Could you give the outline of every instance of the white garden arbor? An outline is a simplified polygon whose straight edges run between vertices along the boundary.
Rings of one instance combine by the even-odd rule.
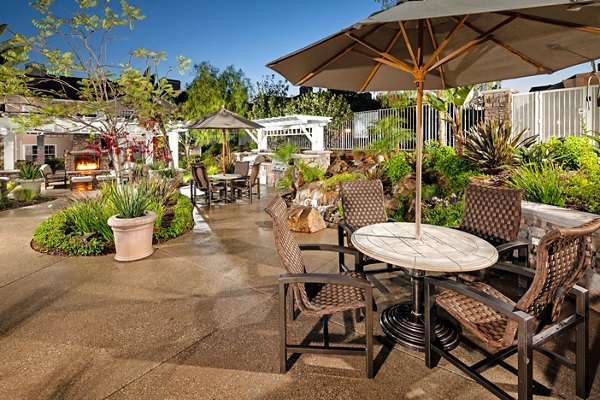
[[[255,130],[246,130],[249,136],[257,143],[259,151],[264,151],[268,149],[268,137],[297,136],[305,136],[311,141],[311,151],[324,151],[324,129],[330,121],[331,117],[303,115],[290,115],[263,119],[252,120],[265,127]]]

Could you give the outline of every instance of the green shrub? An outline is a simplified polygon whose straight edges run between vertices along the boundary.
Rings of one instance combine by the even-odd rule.
[[[299,153],[300,149],[295,143],[291,142],[282,145],[277,148],[273,156],[277,160],[287,165],[291,161],[294,154]]]
[[[566,201],[565,195],[562,188],[562,180],[564,173],[560,166],[553,164],[548,164],[541,166],[532,164],[522,166],[516,169],[511,176],[508,185],[514,187],[524,189],[524,199],[529,201],[559,206],[564,206]]]
[[[433,197],[430,202],[424,205],[423,210],[423,215],[422,219],[423,223],[441,226],[458,226],[461,221],[464,208],[464,202],[460,197],[455,194],[453,194],[445,199]]]
[[[74,202],[73,205],[64,211],[67,226],[71,227],[75,235],[83,235],[91,233],[99,233],[105,241],[109,242],[113,240],[113,233],[107,222],[108,218],[116,213],[115,209],[110,204],[104,203],[98,199],[91,199],[87,200]]]
[[[400,153],[385,161],[385,165],[387,172],[387,174],[392,181],[392,182],[396,182],[414,170],[412,168],[406,159],[406,158],[404,153]]]
[[[42,223],[34,232],[33,242],[40,246],[41,252],[58,253],[64,253],[72,255],[98,255],[104,253],[106,249],[106,242],[100,238],[93,237],[86,239],[77,236],[73,229],[69,224],[65,210],[51,216]]]
[[[423,170],[431,169],[435,169],[436,165],[439,161],[444,159],[449,156],[457,156],[453,148],[449,146],[442,146],[436,141],[428,141],[424,146],[423,151],[423,155],[422,166]]]
[[[174,216],[168,227],[159,226],[159,228],[155,231],[154,236],[157,239],[167,239],[176,237],[188,231],[194,224],[192,215],[193,205],[188,197],[178,193],[175,193],[172,198],[177,201],[173,207]]]
[[[11,195],[16,201],[21,202],[29,202],[36,198],[36,194],[33,189],[22,187],[24,186],[17,186],[11,191]]]
[[[337,174],[332,176],[325,181],[323,185],[323,190],[328,190],[339,185],[341,182],[346,181],[362,180],[366,180],[366,178],[363,174],[355,173],[343,173]]]
[[[133,183],[129,183],[118,185],[115,183],[111,183],[105,186],[106,190],[103,190],[103,197],[112,204],[117,213],[120,218],[134,218],[143,216],[148,208],[152,200],[151,192],[148,189],[148,185],[146,180],[140,180],[138,185],[134,185]]]
[[[294,179],[289,176],[285,176],[281,178],[276,182],[276,189],[281,190],[289,189],[293,187]]]
[[[298,166],[299,170],[302,172],[304,179],[305,183],[309,183],[315,181],[317,181],[323,178],[325,174],[324,170],[318,167],[309,166],[302,160]]]
[[[496,121],[491,120],[489,121],[484,121],[469,129],[465,136],[464,147],[464,157],[478,164],[483,172],[493,174],[497,173],[516,163],[517,160],[515,154],[516,149],[523,147],[529,147],[537,141],[537,135],[522,139],[527,130],[514,131],[509,121],[505,120]]]
[[[553,158],[561,165],[563,169],[570,170],[575,170],[579,169],[580,165],[579,159],[583,156],[596,155],[594,147],[589,138],[585,137],[568,136],[562,139],[558,139],[554,137],[541,145],[545,152],[553,154]]]
[[[32,162],[22,162],[18,164],[19,174],[20,179],[28,179],[28,180],[41,178],[41,174],[40,171],[39,166]]]

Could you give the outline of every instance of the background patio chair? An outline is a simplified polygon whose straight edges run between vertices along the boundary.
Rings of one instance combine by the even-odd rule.
[[[96,175],[96,183],[97,185],[101,185],[107,182],[115,182],[117,178],[117,175],[115,170],[110,170],[108,174]]]
[[[600,217],[579,227],[552,230],[542,238],[537,249],[537,261],[535,270],[507,265],[497,265],[493,267],[534,278],[531,285],[525,294],[515,302],[494,288],[482,282],[476,282],[466,285],[442,278],[425,277],[426,366],[433,368],[442,356],[494,394],[503,399],[511,398],[506,392],[482,376],[481,372],[518,352],[518,399],[531,399],[533,394],[533,349],[537,350],[576,371],[576,395],[581,398],[587,398],[588,384],[586,373],[586,360],[588,349],[588,291],[576,285],[590,264],[590,235],[600,228]],[[500,350],[494,355],[470,366],[444,350],[435,341],[435,305],[440,306],[456,319],[462,327],[489,346]],[[576,363],[541,346],[561,332],[576,327]],[[565,297],[570,294],[576,297],[575,309],[559,316]],[[444,290],[436,296],[435,291],[436,287]]]
[[[338,225],[338,244],[353,247],[351,240],[352,233],[363,226],[386,222],[393,222],[394,220],[388,217],[385,208],[383,186],[381,180],[368,180],[364,181],[341,182],[341,188],[340,192],[342,203],[344,219]],[[389,264],[384,268],[364,270],[365,265],[382,262],[361,254],[359,270],[369,274],[402,270],[402,268],[393,266]],[[339,264],[341,269],[348,270],[344,262],[344,254],[339,254]]]
[[[40,172],[44,181],[46,190],[50,186],[54,186],[55,183],[60,183],[63,187],[67,185],[66,171],[58,172],[54,173],[51,168],[48,164],[42,164],[40,167]]]
[[[252,202],[252,196],[255,194],[257,195],[258,199],[260,199],[260,185],[259,180],[260,162],[258,163],[255,162],[250,170],[250,174],[246,180],[242,181],[233,181],[233,189],[237,192],[238,197],[242,197],[244,195],[249,196],[251,204]],[[253,192],[256,187],[256,193]]]
[[[362,273],[355,271],[344,272],[337,274],[307,273],[302,255],[301,250],[324,250],[352,254],[358,263],[359,254],[356,250],[341,246],[321,244],[306,244],[298,245],[291,234],[287,220],[287,207],[285,201],[277,195],[264,210],[272,217],[276,251],[287,272],[279,277],[280,349],[280,373],[287,372],[287,353],[317,353],[349,355],[364,355],[366,359],[366,373],[369,378],[373,378],[373,301],[371,284]],[[329,346],[328,317],[333,313],[364,309],[365,317],[364,321],[366,338],[364,347],[336,346]],[[319,316],[323,324],[323,345],[295,345],[287,343],[287,316],[294,318],[294,301],[300,312],[310,316]]]
[[[515,263],[525,266],[527,262],[529,243],[518,241],[518,234],[521,222],[521,203],[524,190],[518,189],[476,184],[470,183],[465,190],[465,204],[462,219],[458,229],[475,235],[489,242],[495,246],[499,254],[499,262],[506,262]],[[460,279],[473,281],[477,274],[459,274]],[[521,277],[518,282],[521,287],[527,287],[527,280]],[[484,278],[485,270],[479,274],[480,280]]]
[[[191,166],[191,170],[193,179],[191,183],[191,199],[193,204],[196,205],[196,197],[203,196],[207,205],[210,207],[213,201],[225,201],[225,186],[218,184],[214,184],[209,180],[204,162]],[[198,195],[198,189],[200,193]]]

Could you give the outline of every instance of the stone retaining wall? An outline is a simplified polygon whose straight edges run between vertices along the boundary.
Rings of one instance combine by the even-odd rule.
[[[528,202],[522,202],[522,211],[521,226],[519,234],[520,239],[535,243],[550,230],[561,227],[571,227],[581,225],[599,216],[594,214],[541,204]],[[584,280],[583,284],[589,289],[592,296],[591,303],[595,305],[600,312],[600,230],[592,236],[592,263]]]

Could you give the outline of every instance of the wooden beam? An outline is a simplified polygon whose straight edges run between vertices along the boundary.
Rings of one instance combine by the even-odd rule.
[[[524,61],[529,64],[533,66],[540,71],[551,73],[555,72],[553,69],[549,68],[534,60],[503,42],[495,38],[492,38],[491,41],[515,55],[519,57]],[[483,34],[482,30],[467,22],[465,26],[479,34]],[[450,17],[454,19],[456,17]]]
[[[497,12],[497,14],[508,16],[513,16],[522,19],[545,23],[566,28],[570,28],[576,30],[596,34],[600,34],[600,28],[573,23],[565,21],[560,21],[542,17],[529,15],[514,12],[510,12]]]
[[[426,70],[430,70],[430,66],[433,64],[445,47],[449,44],[452,37],[461,27],[468,17],[468,15],[464,15],[454,27],[447,35],[444,39],[439,45],[430,58],[424,66]]]
[[[428,30],[428,31],[432,45],[434,51],[437,50],[437,45],[433,30],[433,28],[430,19],[426,19],[426,23]],[[444,75],[443,67],[441,64],[438,70],[438,71],[440,75],[440,79],[443,87],[446,87]],[[439,61],[439,57],[440,56],[436,57],[436,61]]]
[[[400,20],[399,25],[400,29],[400,33],[402,34],[405,44],[409,52],[411,58],[416,69],[417,66],[418,68],[418,63],[409,40],[405,27],[405,22]]]
[[[412,74],[414,69],[405,63],[399,64],[385,58],[381,57],[375,57],[362,51],[355,49],[351,51],[367,58],[377,62],[383,64],[390,66],[394,68],[399,69],[408,73]]]
[[[328,66],[339,59],[344,55],[353,50],[354,47],[356,47],[357,43],[354,43],[336,54],[317,67],[317,68],[310,72],[294,84],[294,85],[298,86],[303,84],[310,79],[323,70]],[[377,24],[371,31],[367,32],[364,36],[365,38],[371,35],[381,28],[385,24]]]
[[[360,90],[362,92],[366,90],[366,88],[382,65],[382,63],[377,63],[373,68],[369,74],[367,78],[363,83]],[[386,49],[386,53],[389,53],[393,47],[397,42],[401,33],[402,32],[398,31],[396,33],[388,45]]]

